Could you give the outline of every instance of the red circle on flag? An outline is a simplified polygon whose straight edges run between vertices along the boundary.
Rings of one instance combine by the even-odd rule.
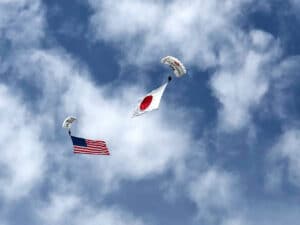
[[[148,95],[150,96],[146,96],[143,100],[140,105],[140,110],[142,110],[142,111],[148,108],[152,101],[153,97],[152,95]]]

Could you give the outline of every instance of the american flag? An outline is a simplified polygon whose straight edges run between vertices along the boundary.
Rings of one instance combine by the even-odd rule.
[[[73,152],[79,154],[84,154],[103,155],[110,155],[110,154],[105,142],[101,140],[91,140],[77,137],[71,136],[71,137],[73,144]]]

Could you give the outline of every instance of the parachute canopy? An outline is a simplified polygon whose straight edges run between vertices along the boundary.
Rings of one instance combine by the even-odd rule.
[[[177,76],[175,77],[180,77],[186,74],[186,70],[183,64],[176,58],[172,56],[167,56],[161,59],[161,63],[166,64],[170,66],[174,72],[174,74]]]
[[[70,129],[72,124],[75,120],[78,120],[76,118],[72,116],[68,116],[64,121],[62,125],[63,128]]]

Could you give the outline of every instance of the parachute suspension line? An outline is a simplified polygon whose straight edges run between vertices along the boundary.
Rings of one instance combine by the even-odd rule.
[[[62,127],[68,130],[68,133],[70,137],[71,135],[71,127],[73,122],[76,121],[76,118],[72,116],[68,116],[64,121],[62,125]]]

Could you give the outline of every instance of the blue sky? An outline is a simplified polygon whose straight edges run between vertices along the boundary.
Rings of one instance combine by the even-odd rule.
[[[226,1],[208,0],[181,1],[125,0],[116,2],[100,0],[77,1],[63,0],[0,0],[0,123],[2,127],[0,138],[2,156],[0,160],[0,223],[4,225],[30,224],[145,225],[169,224],[210,225],[266,225],[299,224],[300,150],[299,97],[300,33],[300,3],[296,0],[279,1],[231,0]],[[140,97],[165,82],[170,72],[159,60],[166,55],[174,55],[183,61],[188,71],[187,76],[172,81],[165,92],[159,110],[132,120],[131,115]],[[67,115],[75,115],[79,120],[73,128],[73,133],[79,136],[106,140],[111,152],[111,157],[100,157],[81,155],[73,155],[71,142],[60,124]]]

